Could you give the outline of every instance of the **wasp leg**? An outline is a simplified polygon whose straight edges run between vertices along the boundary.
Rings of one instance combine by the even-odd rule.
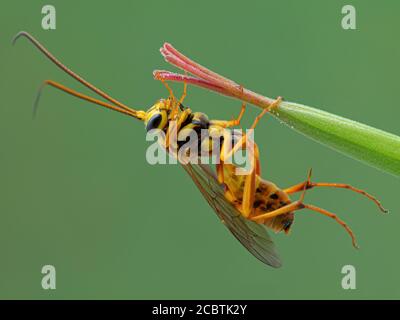
[[[177,101],[176,100],[176,99],[171,88],[168,84],[164,79],[160,79],[160,80],[166,88],[168,90],[169,94],[170,97],[174,99],[173,100]]]
[[[171,88],[168,84],[164,79],[160,79],[160,80],[169,92],[169,97],[170,97],[172,101],[171,116],[170,114],[171,119],[175,119],[177,115],[180,104],[176,98]]]
[[[253,206],[255,197],[256,189],[256,178],[260,173],[259,153],[257,145],[252,141],[248,137],[248,133],[239,140],[230,151],[227,155],[225,149],[227,140],[226,138],[226,134],[224,134],[224,143],[221,149],[220,159],[222,162],[231,157],[241,148],[247,147],[249,143],[252,148],[246,148],[250,153],[251,169],[250,174],[246,175],[243,193],[242,206],[241,212],[243,216],[247,218],[254,211]],[[271,104],[270,108],[264,109],[262,113],[256,117],[251,129],[255,128],[262,117],[272,108],[278,106],[282,99],[283,98],[279,97]],[[220,181],[224,181],[223,164],[217,168],[218,177]],[[242,106],[242,113],[245,106]],[[241,113],[240,117],[243,115]]]
[[[219,127],[227,128],[237,126],[239,126],[242,118],[245,112],[246,108],[246,105],[243,101],[241,108],[241,110],[237,118],[235,118],[231,120],[212,120],[210,121],[212,125],[221,126]]]
[[[225,183],[224,180],[224,164],[225,163],[221,162],[217,164],[216,163],[217,178],[218,182],[223,186],[224,190],[224,195],[227,200],[232,203],[234,203],[238,201],[238,200],[234,195],[234,194],[228,187]]]
[[[160,79],[160,80],[166,88],[168,90],[169,94],[173,101],[174,102],[173,105],[171,113],[171,118],[174,118],[176,115],[179,107],[180,109],[181,107],[183,102],[187,95],[187,85],[186,81],[184,81],[183,92],[179,100],[177,100],[171,88],[164,79]]]
[[[186,81],[184,81],[183,90],[183,92],[179,100],[178,104],[179,108],[182,104],[187,95],[187,85]],[[186,72],[185,73],[186,75]]]
[[[254,162],[251,165],[251,170],[250,174],[246,175],[244,187],[243,191],[241,213],[246,219],[253,211],[253,205],[255,197],[256,176],[256,172]],[[238,200],[234,195],[234,194],[225,183],[224,170],[224,162],[222,159],[216,166],[217,176],[218,182],[224,186],[224,194],[228,201],[232,203]],[[258,165],[259,159],[255,159]],[[222,147],[222,152],[224,152],[223,149],[225,147]]]
[[[220,184],[223,185],[224,191],[224,195],[227,200],[232,203],[233,203],[239,200],[234,196],[234,195],[232,191],[228,188],[224,181],[224,164],[225,163],[221,162],[217,164],[216,165],[217,179]]]
[[[244,217],[247,217],[254,211],[253,206],[256,190],[256,179],[257,175],[260,175],[260,170],[259,153],[257,145],[252,141],[250,142],[247,134],[240,139],[226,155],[227,134],[224,133],[224,141],[223,145],[221,149],[220,160],[223,164],[217,167],[218,179],[222,184],[224,180],[223,163],[226,159],[231,158],[239,149],[246,146],[247,151],[250,151],[250,157],[251,165],[250,174],[246,175],[244,188],[243,192],[242,209],[242,213]],[[268,109],[264,109],[262,113],[256,117],[251,129],[255,128],[259,121],[269,110],[271,108],[278,106],[282,99],[281,97],[278,97],[271,105]],[[243,115],[245,108],[245,104],[242,105],[242,110],[239,116],[239,122]],[[253,148],[247,148],[248,143]]]
[[[217,178],[220,184],[224,184],[224,166],[225,160],[226,146],[228,142],[231,138],[231,136],[227,131],[220,127],[220,132],[222,129],[222,134],[223,138],[221,147],[220,152],[220,156],[217,163],[216,168],[217,174]]]
[[[184,82],[184,87],[183,92],[178,102],[174,97],[173,100],[174,101],[171,113],[171,117],[173,120],[177,116],[178,112],[179,109],[183,110],[183,104],[182,104],[187,94],[187,84],[188,83]]]
[[[242,200],[241,210],[242,215],[246,218],[252,214],[254,210],[253,206],[255,199],[256,189],[256,185],[257,171],[259,171],[259,161],[258,154],[255,150],[255,143],[251,141],[251,148],[247,148],[247,151],[250,152],[249,158],[250,160],[250,173],[245,176],[244,181],[243,193]]]
[[[221,159],[216,165],[217,179],[220,184],[224,184],[224,171],[223,165],[224,167],[224,163]]]
[[[282,96],[281,98],[280,96],[274,100],[269,106],[269,107],[264,109],[256,118],[252,126],[251,125],[251,129],[255,129],[255,128],[262,117],[268,112],[272,109],[276,107],[278,107],[282,100]]]
[[[255,169],[256,175],[261,176],[261,167],[259,157],[259,150],[257,144],[254,143],[255,161],[256,159],[255,164]]]
[[[219,162],[224,163],[227,159],[231,159],[234,154],[241,148],[246,147],[246,142],[247,139],[243,142],[243,136],[231,149],[227,149],[229,145],[228,143],[233,139],[229,131],[223,129],[223,142],[220,151],[220,157]],[[256,174],[260,174],[259,152],[257,144],[250,140],[247,143],[250,144],[251,148],[247,148],[245,149],[251,153],[250,161],[251,159],[251,167],[250,171],[252,171],[255,166],[256,170]]]
[[[216,169],[217,177],[218,182],[224,186],[225,195],[227,199],[231,202],[238,200],[234,195],[234,194],[228,187],[225,183],[225,179],[224,166],[225,166],[224,155],[226,152],[225,147],[226,149],[226,145],[231,138],[230,134],[226,130],[222,129],[222,134],[224,138],[220,149],[220,156],[216,165]],[[258,162],[258,166],[259,168],[259,164]]]
[[[283,190],[285,192],[288,194],[299,192],[305,189],[307,190],[316,187],[326,187],[339,188],[348,189],[355,192],[363,195],[375,203],[379,208],[382,212],[386,213],[389,211],[384,208],[379,200],[370,194],[363,190],[354,187],[348,184],[338,183],[313,182],[309,180],[306,181],[301,183],[300,183],[288,188]]]
[[[244,102],[242,102],[242,104],[240,112],[237,118],[236,119],[234,118],[231,120],[213,120],[211,121],[212,125],[220,126],[221,127],[226,128],[230,127],[239,126],[242,118],[245,112],[246,107],[246,103]],[[243,86],[240,86],[242,92],[243,94]]]
[[[187,119],[188,117],[192,112],[190,108],[186,108],[186,109],[182,111],[178,119],[177,124],[177,130],[179,131],[181,129],[182,125]]]
[[[182,125],[187,118],[191,113],[191,109],[188,108],[181,112],[177,121],[171,121],[165,136],[165,141],[164,146],[167,150],[171,145],[170,137],[172,133],[173,134],[177,137],[179,131]]]
[[[299,200],[275,210],[267,213],[252,217],[251,220],[256,221],[260,221],[278,216],[284,214],[303,209],[308,209],[321,214],[329,217],[333,219],[345,229],[352,239],[352,243],[355,248],[358,248],[354,233],[348,225],[336,215],[326,210],[312,205],[306,204]]]
[[[277,99],[273,101],[269,107],[265,109],[257,116],[252,125],[249,129],[254,130],[257,125],[261,119],[269,110],[278,106],[282,100],[282,99],[283,98],[279,97]],[[243,136],[227,155],[225,155],[226,159],[230,157],[239,150],[239,149],[244,147],[248,138],[249,133],[247,133],[247,134]]]
[[[347,231],[350,236],[351,237],[353,246],[358,249],[359,247],[356,241],[355,236],[353,232],[349,226],[335,214],[330,212],[326,210],[313,205],[307,204],[303,204],[305,208],[321,214],[329,217],[333,219],[338,223]]]
[[[242,211],[242,215],[247,218],[254,210],[253,206],[255,198],[256,188],[256,171],[254,167],[250,174],[246,176],[245,181],[244,190],[243,190]]]

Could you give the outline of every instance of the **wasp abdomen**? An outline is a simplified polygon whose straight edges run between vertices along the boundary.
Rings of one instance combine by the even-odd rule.
[[[287,194],[282,190],[280,189],[274,184],[268,181],[259,178],[255,196],[254,206],[254,216],[271,212],[291,203],[291,201]],[[292,212],[274,217],[260,222],[277,232],[283,231],[286,233],[288,233],[292,224],[294,219],[294,216]]]
[[[289,196],[282,190],[272,182],[265,180],[258,176],[256,177],[256,190],[253,205],[253,211],[250,217],[252,217],[271,212],[291,203]],[[234,165],[224,164],[224,175],[225,179],[224,182],[236,200],[234,204],[236,208],[240,211],[242,207],[245,181],[246,175],[236,175],[235,172],[236,167]],[[263,224],[277,232],[283,231],[288,234],[294,219],[293,213],[287,213],[271,218],[258,221],[258,222]]]

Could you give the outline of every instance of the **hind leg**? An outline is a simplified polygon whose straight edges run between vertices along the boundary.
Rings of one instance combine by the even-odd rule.
[[[315,182],[312,182],[309,180],[302,182],[286,189],[283,190],[288,194],[290,194],[302,191],[305,189],[307,190],[310,189],[317,187],[326,187],[339,188],[348,189],[352,191],[363,195],[375,203],[379,208],[382,212],[388,212],[382,205],[379,200],[378,200],[373,196],[365,191],[354,187],[348,184],[338,183]]]
[[[359,248],[358,247],[355,236],[353,232],[349,226],[335,214],[328,211],[324,209],[308,204],[304,204],[302,200],[299,200],[275,210],[267,213],[252,217],[251,220],[256,221],[273,218],[277,216],[304,209],[308,209],[321,214],[329,217],[333,219],[345,229],[352,239],[352,243],[355,248]]]

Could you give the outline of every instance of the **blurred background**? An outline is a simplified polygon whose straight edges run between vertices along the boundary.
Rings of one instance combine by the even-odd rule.
[[[201,63],[251,89],[271,97],[282,96],[286,99],[322,109],[400,135],[398,101],[400,64],[399,21],[400,2],[350,1],[357,11],[357,30],[343,30],[341,9],[348,1],[212,1],[113,1],[51,1],[56,9],[56,30],[43,30],[41,26],[43,1],[7,1],[1,1],[0,18],[0,298],[75,299],[352,299],[367,298],[400,299],[399,212],[399,179],[355,161],[302,136],[270,117],[264,119],[256,131],[264,177],[284,187],[303,181],[309,168],[314,168],[314,181],[345,182],[360,187],[377,196],[392,213],[384,217],[368,199],[345,190],[321,189],[308,192],[307,201],[339,214],[354,230],[361,248],[356,251],[344,230],[328,218],[306,211],[298,212],[291,235],[272,234],[285,265],[277,270],[265,266],[248,253],[219,221],[186,173],[177,165],[149,165],[145,160],[146,143],[143,123],[85,102],[50,88],[44,90],[36,119],[32,120],[32,103],[43,79],[52,79],[85,93],[89,92],[50,63],[24,38],[12,47],[11,39],[20,30],[29,31],[63,62],[95,85],[132,107],[146,109],[158,99],[169,95],[164,87],[152,78],[153,69],[173,69],[163,61],[158,49],[166,41]],[[186,102],[193,110],[206,112],[211,118],[228,119],[239,114],[240,102],[190,86]],[[357,269],[357,290],[343,290],[341,268],[349,263]],[[54,265],[57,273],[57,290],[43,290],[41,268],[47,264]],[[242,125],[249,126],[260,109],[249,107]],[[182,85],[173,85],[175,92],[180,95]]]

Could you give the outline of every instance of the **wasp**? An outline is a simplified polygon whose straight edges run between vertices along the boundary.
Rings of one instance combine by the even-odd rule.
[[[362,190],[348,184],[311,182],[311,169],[306,180],[288,188],[280,188],[275,184],[261,177],[261,170],[259,150],[257,144],[245,134],[240,137],[231,150],[226,150],[227,140],[223,130],[239,126],[247,105],[243,102],[238,116],[231,120],[212,120],[203,112],[194,112],[182,104],[187,94],[187,86],[185,82],[182,95],[179,100],[165,81],[161,80],[169,92],[169,97],[159,100],[146,111],[133,109],[110,96],[81,77],[63,64],[29,33],[22,31],[15,36],[13,43],[20,37],[25,37],[49,59],[63,71],[101,97],[107,102],[83,94],[52,80],[45,80],[35,101],[35,111],[43,86],[48,85],[78,98],[124,114],[144,122],[146,131],[157,129],[166,133],[163,143],[163,148],[168,149],[171,143],[170,130],[172,125],[178,134],[186,130],[205,130],[219,133],[223,139],[220,148],[220,161],[216,164],[214,172],[209,165],[188,163],[181,164],[220,219],[249,252],[264,263],[273,267],[281,267],[281,261],[277,253],[273,242],[268,233],[267,228],[277,232],[289,233],[293,224],[295,212],[302,209],[307,209],[332,218],[345,229],[350,236],[354,247],[358,247],[356,242],[355,235],[348,225],[335,214],[316,206],[304,202],[305,194],[307,190],[318,187],[345,188],[363,195],[374,202],[382,212],[387,212],[375,197]],[[237,174],[237,165],[226,161],[239,149],[252,150],[250,157],[252,161],[251,170],[246,174]],[[283,98],[279,97],[256,117],[250,129],[255,129],[261,118],[273,108],[278,106]],[[210,145],[210,139],[199,139],[197,143],[200,147],[204,144]],[[292,200],[290,196],[296,193],[301,193],[299,200]]]

